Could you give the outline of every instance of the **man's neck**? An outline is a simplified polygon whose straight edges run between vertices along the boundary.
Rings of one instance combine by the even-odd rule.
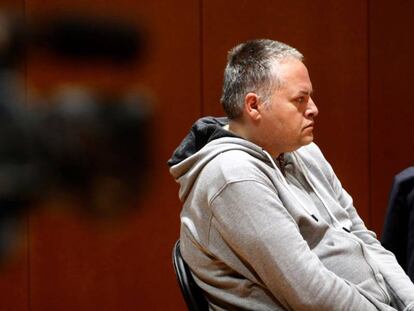
[[[250,141],[250,140],[242,123],[241,123],[242,121],[229,120],[229,122],[226,129],[227,130],[245,139]]]
[[[225,129],[228,130],[233,133],[249,141],[254,143],[263,148],[271,154],[275,158],[279,156],[282,152],[275,152],[275,150],[271,150],[270,148],[267,148],[261,144],[260,143],[260,137],[259,139],[255,137],[254,133],[254,128],[249,128],[248,124],[246,124],[241,120],[229,120],[228,128]]]

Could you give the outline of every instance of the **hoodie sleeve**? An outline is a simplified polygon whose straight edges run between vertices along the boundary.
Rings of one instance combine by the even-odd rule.
[[[359,216],[353,204],[352,198],[350,196],[342,187],[338,179],[331,168],[331,179],[338,197],[339,202],[347,212],[352,222],[351,232],[363,241],[369,250],[370,254],[375,260],[381,273],[383,276],[387,285],[388,290],[393,299],[394,304],[398,307],[398,310],[414,310],[414,285],[398,263],[394,255],[383,247],[378,240],[374,232],[368,230]]]
[[[237,252],[243,262],[247,263],[257,275],[260,285],[268,288],[280,303],[288,310],[317,310],[321,311],[342,310],[396,310],[377,301],[371,301],[369,295],[365,296],[356,286],[347,282],[327,269],[310,249],[300,232],[298,226],[282,204],[275,190],[265,184],[255,180],[245,180],[227,184],[214,198],[211,202],[213,214],[212,224],[229,246]]]

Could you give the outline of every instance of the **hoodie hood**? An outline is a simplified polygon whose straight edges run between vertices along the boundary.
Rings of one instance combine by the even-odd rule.
[[[172,156],[168,161],[167,164],[171,167],[179,163],[194,154],[205,146],[206,144],[215,139],[223,137],[239,137],[222,127],[228,124],[228,117],[212,117],[210,116],[201,118],[194,123],[189,133],[183,140],[179,145],[174,152]]]
[[[228,119],[224,117],[217,118],[213,117],[205,117],[196,121],[188,134],[174,152],[172,156],[168,161],[170,168],[170,173],[180,185],[180,189],[179,194],[180,200],[184,201],[192,187],[194,182],[205,165],[218,155],[226,151],[233,150],[242,150],[266,162],[270,163],[260,147],[246,140],[223,128],[228,123]]]

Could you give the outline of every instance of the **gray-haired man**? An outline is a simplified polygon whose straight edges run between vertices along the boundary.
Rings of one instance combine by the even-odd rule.
[[[414,286],[397,263],[394,256],[380,245],[373,232],[368,231],[354,208],[351,198],[342,187],[331,167],[313,141],[313,129],[318,110],[312,99],[312,84],[300,53],[295,49],[277,41],[267,40],[256,40],[241,44],[230,51],[225,71],[222,103],[228,118],[203,118],[197,122],[169,161],[170,172],[180,184],[180,199],[185,203],[181,215],[181,251],[195,278],[206,294],[211,309],[218,310],[414,310]]]

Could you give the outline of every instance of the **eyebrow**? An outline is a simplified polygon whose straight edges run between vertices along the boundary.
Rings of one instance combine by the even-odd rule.
[[[313,94],[314,90],[312,89],[309,91],[301,90],[296,94],[301,95],[309,95],[309,96]]]

